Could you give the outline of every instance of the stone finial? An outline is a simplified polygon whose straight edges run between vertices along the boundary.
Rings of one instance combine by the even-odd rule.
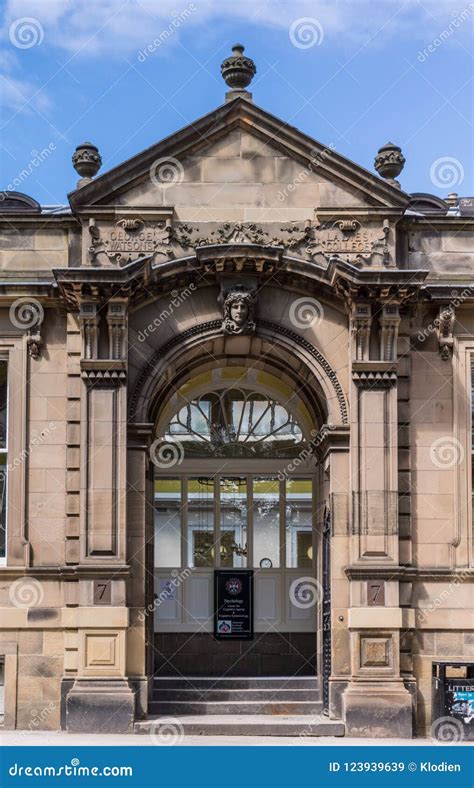
[[[400,184],[395,179],[401,172],[406,162],[400,147],[390,142],[380,148],[375,158],[375,168],[381,177],[387,180],[393,186],[400,188]]]
[[[226,95],[226,99],[230,100],[240,95],[251,100],[251,93],[245,90],[252,80],[256,72],[256,67],[254,61],[250,58],[244,55],[244,46],[240,44],[235,44],[232,49],[232,55],[226,58],[221,65],[221,73],[226,83],[231,89]]]
[[[444,202],[446,202],[450,207],[454,207],[458,206],[459,202],[459,195],[454,192],[450,192],[452,193],[448,193],[447,197],[444,198]]]
[[[97,147],[90,142],[85,142],[77,146],[72,158],[72,162],[75,169],[81,177],[77,185],[78,188],[90,182],[100,169],[102,162],[101,156]]]

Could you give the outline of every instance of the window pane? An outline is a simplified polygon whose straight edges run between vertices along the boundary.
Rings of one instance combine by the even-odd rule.
[[[312,528],[312,479],[293,479],[286,481],[286,562],[288,568],[313,568]]]
[[[0,361],[0,449],[5,449],[7,445],[7,361]]]
[[[237,389],[227,389],[223,391],[208,392],[190,402],[179,410],[171,420],[165,434],[165,439],[170,442],[178,436],[187,456],[244,457],[266,456],[273,451],[279,456],[294,456],[300,453],[304,440],[302,431],[292,415],[285,407],[257,392]]]
[[[181,479],[162,478],[155,481],[155,529],[154,552],[154,564],[156,568],[169,567],[181,567],[181,559],[180,537],[181,529]]]
[[[253,529],[254,535],[253,558],[255,567],[270,568],[278,568],[280,564],[280,527],[279,504],[279,480],[275,477],[256,477],[253,481]]]
[[[245,567],[247,563],[247,485],[245,477],[232,477],[228,478],[221,478],[220,484],[221,521],[220,536],[220,566],[232,568]]]
[[[188,534],[187,545],[188,567],[213,567],[214,561],[214,477],[190,477],[188,483]]]

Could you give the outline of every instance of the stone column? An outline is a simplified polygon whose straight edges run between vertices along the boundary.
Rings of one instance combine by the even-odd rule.
[[[379,309],[379,325],[369,325],[360,319],[361,304],[354,304],[352,315],[351,453],[351,478],[352,496],[350,564],[346,571],[351,581],[348,619],[351,647],[351,677],[343,697],[343,710],[347,735],[365,737],[401,736],[412,737],[412,701],[400,674],[400,631],[402,624],[398,581],[390,579],[397,571],[399,559],[398,530],[397,389],[397,336],[400,319],[398,303],[386,301]],[[371,338],[361,359],[359,335],[362,331]]]
[[[126,653],[129,621],[125,589],[128,568],[126,564],[126,419],[127,398],[126,377],[126,312],[121,298],[116,304],[113,298],[108,301],[107,327],[99,320],[100,302],[87,302],[82,304],[79,315],[82,341],[82,355],[80,361],[80,407],[81,411],[80,454],[79,558],[76,570],[79,581],[75,596],[76,607],[72,607],[68,614],[68,628],[77,650],[74,682],[67,692],[65,722],[67,730],[78,732],[129,732],[133,730],[134,710],[134,694],[127,679]]]

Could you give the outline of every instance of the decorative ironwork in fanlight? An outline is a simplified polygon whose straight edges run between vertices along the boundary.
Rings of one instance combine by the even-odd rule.
[[[304,437],[300,427],[286,407],[274,400],[258,392],[235,389],[206,393],[183,406],[170,422],[164,439],[170,443],[178,441],[183,448],[185,456],[260,457],[268,456],[281,457],[294,457],[304,448]]]

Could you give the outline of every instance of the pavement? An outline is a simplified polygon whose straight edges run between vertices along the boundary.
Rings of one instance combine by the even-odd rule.
[[[211,736],[184,736],[173,742],[174,746],[317,746],[333,746],[337,747],[356,746],[457,746],[457,743],[443,743],[424,738],[412,739],[364,739],[333,737],[297,737]],[[3,731],[0,735],[0,746],[140,746],[170,746],[169,742],[156,740],[153,735],[71,734],[64,732],[15,731]]]

